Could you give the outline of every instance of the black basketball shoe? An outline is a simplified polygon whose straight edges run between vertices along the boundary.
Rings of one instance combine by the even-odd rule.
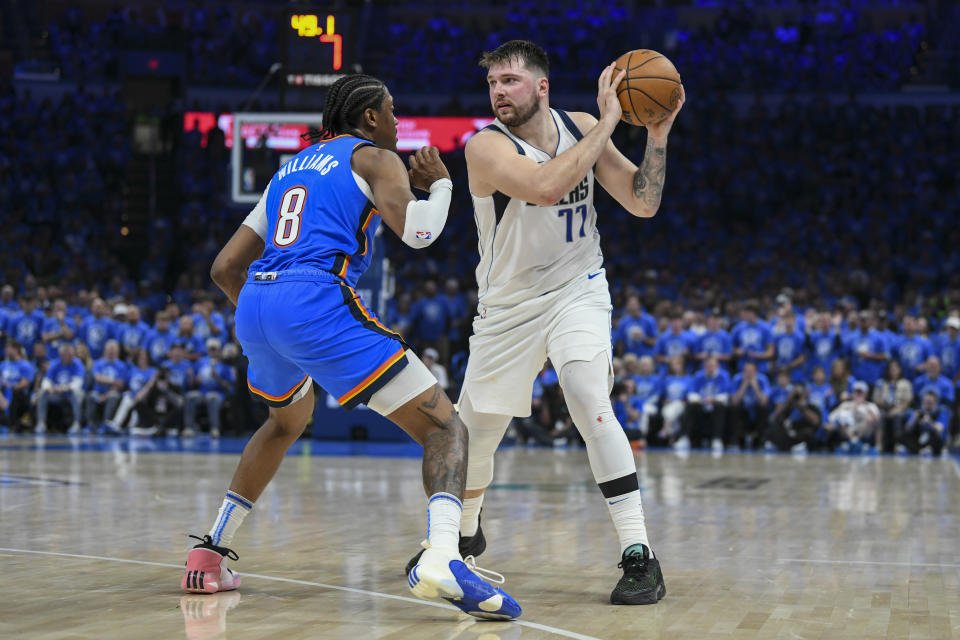
[[[462,558],[472,555],[476,557],[482,554],[486,547],[485,537],[479,524],[479,514],[478,517],[478,527],[475,535],[467,537],[461,536],[459,539],[459,552]],[[421,550],[408,562],[405,568],[405,574],[409,575],[413,567],[417,565],[424,550]]]
[[[612,604],[626,604],[630,605],[655,604],[666,595],[666,591],[663,576],[659,562],[655,557],[651,557],[649,548],[641,544],[637,544],[629,547],[624,551],[622,559],[617,568],[623,568],[624,574],[612,592],[610,600]]]

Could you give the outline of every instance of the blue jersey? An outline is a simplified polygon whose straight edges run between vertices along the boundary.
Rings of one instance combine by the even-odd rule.
[[[635,392],[631,399],[637,399],[640,405],[651,403],[658,403],[663,392],[663,379],[655,374],[647,376],[636,376],[633,378],[635,382]]]
[[[715,332],[707,332],[698,337],[695,349],[696,354],[728,356],[732,354],[732,341],[730,336],[725,330],[720,330]]]
[[[41,340],[41,334],[43,323],[45,319],[41,311],[36,310],[29,314],[19,311],[12,314],[7,321],[6,332],[29,351],[32,347],[34,343]]]
[[[189,361],[183,360],[176,362],[167,359],[162,366],[166,368],[169,372],[168,378],[171,385],[181,390],[186,390],[192,380],[193,374],[193,369]]]
[[[80,329],[79,333],[79,337],[87,346],[92,357],[99,358],[102,356],[106,341],[112,336],[114,323],[111,319],[106,317],[98,319],[92,316],[86,319]]]
[[[13,387],[22,383],[23,380],[32,381],[36,373],[35,367],[28,361],[21,359],[17,361],[3,360],[0,364],[0,384],[4,387]]]
[[[685,400],[691,388],[691,377],[684,375],[669,375],[664,378],[663,385],[663,391],[666,401],[681,401]]]
[[[917,372],[917,366],[924,363],[932,352],[930,341],[922,336],[916,335],[909,337],[905,337],[900,340],[894,351],[895,356],[899,360],[903,373],[905,377],[912,378]]]
[[[121,360],[110,360],[103,358],[94,362],[92,370],[94,377],[101,376],[107,379],[111,382],[120,381],[126,382],[129,376],[128,365]],[[99,382],[94,380],[93,390],[99,393],[104,393],[111,390],[112,385]]]
[[[825,373],[829,374],[833,361],[842,354],[842,343],[834,329],[830,328],[827,332],[816,330],[812,331],[806,336],[807,368],[810,373],[818,366],[824,369]]]
[[[828,384],[824,383],[819,385],[811,383],[808,387],[808,401],[819,408],[822,416],[827,416],[830,411],[836,405],[836,399],[832,387]]]
[[[351,168],[351,158],[356,149],[373,143],[350,135],[341,135],[308,147],[282,166],[269,183],[266,200],[267,236],[262,257],[251,265],[250,273],[270,273],[297,270],[320,270],[332,273],[353,287],[370,262],[374,236],[380,221],[374,205],[357,184]]]
[[[773,340],[775,349],[774,362],[775,366],[779,368],[785,367],[792,362],[799,356],[804,354],[805,336],[798,331],[791,333],[780,333],[774,336]],[[792,382],[801,382],[804,378],[802,366],[798,366],[790,371],[790,377]]]
[[[155,374],[157,370],[153,367],[149,366],[145,368],[133,367],[129,367],[129,375],[128,382],[130,392],[134,394],[140,391]]]
[[[689,392],[697,394],[703,398],[715,398],[718,396],[728,395],[730,392],[731,379],[729,373],[723,369],[718,369],[712,377],[707,374],[705,370],[701,370],[693,377],[690,390]]]

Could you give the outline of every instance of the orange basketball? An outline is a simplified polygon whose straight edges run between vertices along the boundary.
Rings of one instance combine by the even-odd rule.
[[[651,50],[639,49],[625,53],[616,60],[616,74],[625,69],[627,74],[617,87],[617,94],[623,111],[622,120],[632,125],[642,125],[656,123],[668,116],[676,107],[682,93],[680,75],[671,61],[658,52]]]

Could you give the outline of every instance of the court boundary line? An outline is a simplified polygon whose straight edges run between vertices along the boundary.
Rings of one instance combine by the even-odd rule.
[[[323,588],[366,596],[400,601],[450,610],[458,613],[462,613],[459,609],[451,605],[428,601],[414,598],[367,590],[316,582],[250,573],[240,573],[241,578],[249,578]],[[0,552],[41,555],[88,560],[95,560],[178,569],[183,570],[182,565],[112,557],[10,548],[0,547]],[[511,620],[510,623],[550,633],[575,640],[601,640],[600,638],[524,620]],[[484,622],[479,619],[474,619],[479,623]]]
[[[782,558],[775,561],[780,564],[791,563],[818,564],[835,564],[839,565],[846,564],[864,565],[895,566],[926,568],[960,568],[960,564],[942,563],[899,562],[895,561],[874,561],[852,560],[809,559],[789,558]]]

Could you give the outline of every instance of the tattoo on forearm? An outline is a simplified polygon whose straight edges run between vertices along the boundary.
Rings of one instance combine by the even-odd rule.
[[[633,192],[635,197],[642,200],[648,206],[655,209],[660,205],[665,178],[666,156],[666,146],[655,146],[652,138],[648,138],[643,161],[634,176]]]
[[[461,498],[464,492],[467,455],[467,433],[452,405],[447,415],[438,415],[435,410],[443,393],[437,385],[431,399],[421,403],[417,410],[426,416],[438,429],[425,438],[422,471],[424,487],[428,496],[439,492],[445,492]]]

